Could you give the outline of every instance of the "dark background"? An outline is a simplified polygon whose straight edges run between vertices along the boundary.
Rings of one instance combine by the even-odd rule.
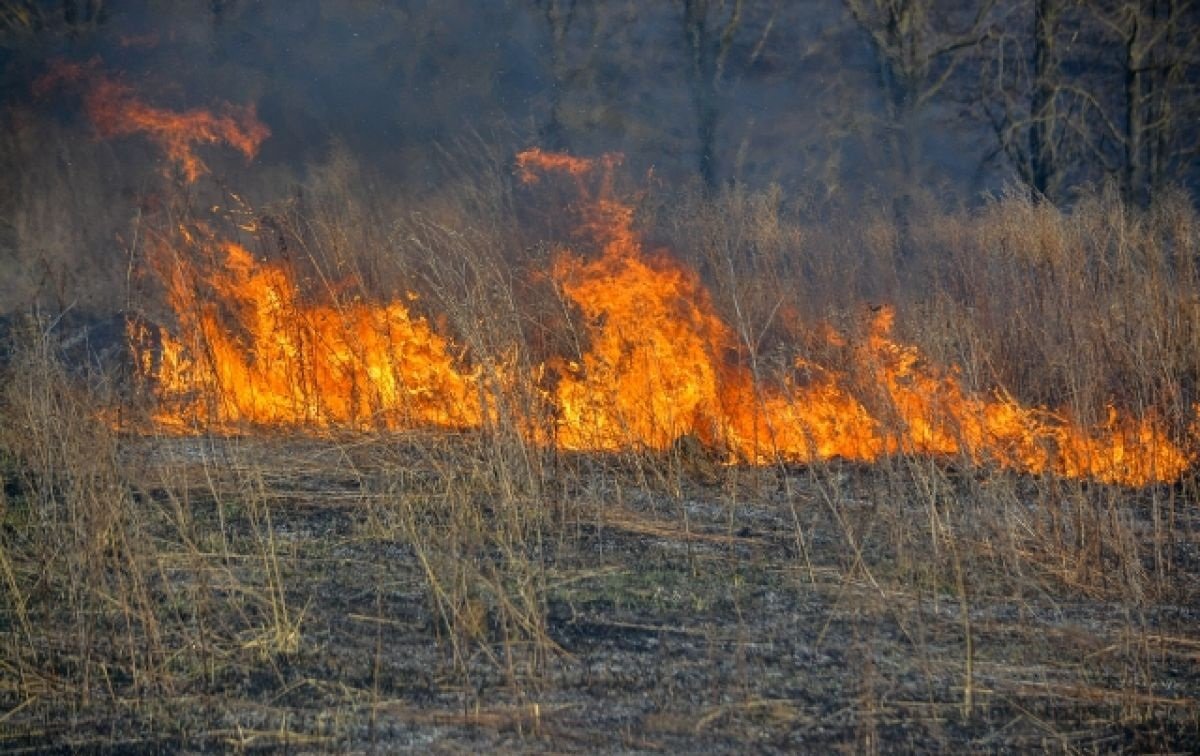
[[[252,103],[273,133],[251,164],[226,147],[201,147],[212,181],[258,205],[287,196],[332,155],[348,156],[369,171],[372,191],[417,198],[441,191],[456,156],[480,150],[503,156],[533,144],[585,154],[624,151],[629,174],[676,185],[695,183],[710,193],[775,184],[815,213],[827,205],[881,207],[902,221],[917,196],[946,206],[971,205],[1010,187],[1068,206],[1079,194],[1106,185],[1139,207],[1180,186],[1194,198],[1200,187],[1200,4],[1163,0],[1072,2],[1065,0],[654,0],[436,0],[222,0],[175,2],[164,0],[0,1],[0,271],[0,310],[11,311],[51,294],[68,301],[84,277],[118,278],[134,219],[152,205],[166,162],[157,147],[137,135],[101,142],[82,112],[77,92],[34,96],[31,85],[56,60],[93,61],[155,106],[178,109]]]

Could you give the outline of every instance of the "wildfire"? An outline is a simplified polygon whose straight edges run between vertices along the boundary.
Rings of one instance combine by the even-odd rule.
[[[100,73],[96,62],[86,65],[60,62],[35,83],[35,91],[43,93],[63,84],[86,86],[83,98],[85,112],[99,135],[104,138],[142,134],[160,146],[190,184],[209,170],[193,149],[200,144],[226,143],[250,160],[271,132],[257,117],[254,104],[241,107],[226,104],[219,115],[203,109],[195,108],[178,112],[148,105],[137,98],[129,87]]]
[[[257,261],[240,245],[212,240],[202,228],[199,233],[180,233],[191,252],[215,248],[221,259],[199,271],[183,256],[159,249],[159,259],[174,261],[165,267],[166,297],[179,323],[178,336],[162,331],[156,360],[149,333],[132,333],[142,372],[153,379],[160,406],[153,419],[164,427],[182,431],[210,429],[231,430],[247,425],[369,428],[472,427],[481,422],[481,407],[474,374],[462,371],[450,353],[450,343],[434,332],[423,318],[414,317],[403,303],[305,304],[287,268]]]
[[[688,434],[727,454],[729,460],[760,464],[780,459],[801,462],[837,458],[869,461],[893,454],[954,455],[981,464],[1131,485],[1176,479],[1193,460],[1150,418],[1134,418],[1112,408],[1101,426],[1087,429],[1047,409],[1024,406],[1002,392],[976,396],[962,386],[953,369],[939,367],[893,336],[893,311],[881,308],[858,343],[829,329],[827,339],[846,354],[850,369],[839,370],[796,359],[794,380],[757,379],[741,359],[733,331],[719,316],[698,276],[664,252],[647,253],[635,228],[632,207],[613,198],[611,175],[620,158],[611,155],[596,161],[532,150],[517,155],[518,176],[531,184],[551,172],[571,177],[584,199],[582,232],[600,251],[588,257],[564,248],[553,257],[550,278],[580,314],[585,339],[580,354],[552,357],[535,372],[555,380],[539,382],[552,419],[552,434],[530,429],[532,439],[572,450],[666,449]],[[247,250],[202,231],[182,235],[182,250],[161,250],[162,273],[179,329],[159,334],[155,345],[145,332],[133,334],[142,372],[151,380],[159,402],[157,423],[180,432],[262,426],[381,428],[439,427],[470,428],[483,424],[490,406],[478,372],[456,356],[461,351],[401,302],[306,302],[287,267],[255,260]],[[214,250],[219,263],[198,269],[202,249]],[[539,427],[526,417],[521,428]]]
[[[590,171],[602,170],[601,191],[586,204],[586,226],[603,248],[600,257],[589,262],[564,251],[555,262],[553,276],[584,315],[590,347],[560,381],[554,402],[559,412],[558,443],[574,449],[666,448],[682,435],[690,433],[747,461],[762,463],[779,458],[805,462],[836,457],[869,461],[891,453],[953,455],[1036,473],[1047,472],[1135,485],[1178,477],[1191,461],[1151,419],[1126,417],[1111,407],[1104,426],[1089,430],[1067,421],[1062,415],[1024,406],[1004,395],[970,396],[954,378],[953,371],[930,366],[915,347],[896,342],[892,336],[894,312],[885,306],[875,315],[867,340],[852,352],[853,371],[839,373],[798,360],[797,370],[817,377],[803,385],[772,385],[755,381],[749,370],[734,359],[737,351],[731,330],[716,314],[708,294],[695,275],[665,255],[647,256],[634,229],[631,208],[612,199],[609,173],[616,161],[609,157],[596,163],[532,150],[517,156],[524,181],[533,170],[560,171],[579,179]],[[830,331],[828,338],[843,344],[845,339]]]

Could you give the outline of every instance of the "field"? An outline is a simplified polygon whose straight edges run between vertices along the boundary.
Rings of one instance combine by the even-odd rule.
[[[638,437],[613,450],[609,433],[587,450],[529,425],[546,405],[499,379],[474,411],[492,419],[397,428],[388,414],[373,428],[281,415],[232,417],[253,404],[196,401],[213,377],[173,390],[133,329],[128,344],[123,326],[24,317],[9,322],[0,443],[4,496],[0,501],[0,747],[6,751],[715,750],[1196,751],[1200,744],[1200,514],[1192,456],[1196,365],[1195,218],[1185,204],[1130,218],[1099,198],[1069,214],[1016,197],[928,224],[928,252],[896,263],[894,227],[866,224],[858,244],[787,226],[770,194],[638,208],[644,227],[677,234],[678,264],[707,272],[694,291],[736,334],[763,333],[745,344],[765,377],[776,350],[799,349],[835,379],[876,415],[870,458],[785,450],[753,456],[699,427]],[[451,313],[438,322],[468,343],[477,365],[527,364],[547,346],[511,324],[554,324],[553,305],[511,290],[529,277],[486,251],[521,245],[462,237],[424,219],[414,245],[441,245],[435,257],[397,259],[397,269],[426,271],[424,299]],[[1037,458],[963,439],[958,451],[930,449],[910,394],[930,387],[949,425],[995,406],[1036,408]],[[832,300],[865,299],[864,280],[893,302],[901,334],[875,344],[861,317]],[[814,308],[832,315],[845,336],[797,340],[797,325],[775,323],[782,295],[800,319]],[[751,239],[753,270],[723,266],[719,242]],[[605,313],[581,341],[603,344],[619,314]],[[1100,461],[1084,468],[1065,449],[1080,438]],[[1157,443],[1182,455],[1184,466],[1165,474]],[[890,374],[898,356],[916,355],[910,373]],[[1137,426],[1112,419],[1117,410],[1155,423]],[[891,382],[877,395],[859,387],[882,377]],[[808,255],[784,253],[802,240]]]
[[[125,440],[106,450],[123,476],[119,483],[98,469],[58,475],[56,490],[98,486],[74,507],[34,513],[28,505],[46,492],[9,484],[3,562],[9,599],[5,615],[4,749],[144,752],[181,749],[265,751],[424,750],[914,750],[1191,751],[1198,742],[1200,559],[1193,491],[1166,486],[1138,492],[959,469],[947,463],[898,458],[871,465],[709,469],[682,452],[641,459],[567,455],[548,460],[538,476],[508,479],[475,437],[431,436],[331,441],[223,439]]]
[[[1200,35],[1200,3],[1048,0],[680,0],[676,2],[236,0],[0,0],[0,753],[240,752],[1200,753]]]
[[[576,252],[520,240],[510,198],[524,189],[505,178],[454,208],[409,215],[378,239],[353,198],[337,194],[334,215],[286,216],[261,235],[254,259],[225,250],[237,284],[266,281],[273,301],[288,300],[297,344],[311,343],[327,311],[370,322],[375,289],[403,274],[415,286],[400,324],[424,337],[431,363],[445,368],[401,409],[377,406],[372,428],[353,403],[285,381],[282,405],[257,337],[275,337],[245,291],[220,304],[230,329],[210,331],[202,304],[172,291],[172,274],[204,293],[230,282],[199,269],[203,244],[160,227],[143,253],[163,283],[131,327],[32,317],[9,321],[0,418],[0,749],[12,752],[485,750],[556,751],[931,751],[1192,752],[1200,748],[1200,515],[1194,460],[1200,312],[1195,295],[1199,223],[1185,201],[1134,214],[1100,195],[1067,212],[1017,196],[901,229],[885,219],[799,225],[775,194],[678,195],[583,216],[590,234],[558,230]],[[807,423],[803,442],[785,448],[786,432],[747,433],[729,398],[638,426],[639,408],[670,412],[690,396],[664,371],[641,383],[600,352],[623,323],[652,323],[657,295],[644,294],[638,321],[585,299],[614,240],[635,241],[617,260],[644,260],[643,232],[674,250],[646,270],[686,288],[662,300],[685,324],[662,342],[724,359],[715,386],[747,371],[746,407]],[[303,246],[315,271],[352,271],[356,285],[307,294],[280,277],[299,268],[259,263],[263,241]],[[272,404],[235,397],[218,346]],[[589,436],[567,410],[579,395],[606,424]],[[635,364],[646,345],[627,332],[617,349]],[[509,377],[555,370],[558,381],[525,386]],[[1018,429],[970,423],[1004,409]],[[828,395],[849,403],[828,415],[809,411]],[[858,440],[817,436],[828,418]],[[338,258],[346,249],[386,250],[395,254]],[[541,231],[550,239],[560,218],[547,211]],[[165,248],[188,263],[164,271]],[[531,270],[568,271],[549,283]],[[677,358],[695,375],[708,363]]]

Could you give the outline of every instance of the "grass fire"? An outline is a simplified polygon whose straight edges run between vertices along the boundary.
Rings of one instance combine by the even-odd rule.
[[[828,1],[798,6],[766,0],[625,4],[529,1],[364,4],[332,0],[151,4],[141,0],[0,3],[0,474],[0,752],[448,751],[551,752],[1196,752],[1200,743],[1200,222],[1196,143],[1200,93],[1191,4]]]
[[[1104,421],[1089,429],[1045,408],[1021,406],[999,387],[989,395],[970,395],[955,380],[956,367],[932,365],[916,348],[893,339],[891,306],[879,308],[860,343],[850,346],[852,374],[798,360],[792,367],[820,376],[801,385],[758,381],[742,360],[733,329],[719,317],[699,277],[666,253],[648,254],[633,226],[633,208],[610,195],[616,155],[599,162],[532,149],[516,156],[525,183],[559,172],[574,178],[582,203],[583,231],[600,251],[590,260],[564,249],[556,251],[550,265],[551,282],[577,312],[582,346],[578,354],[554,355],[522,377],[517,364],[496,365],[509,383],[554,373],[554,388],[542,391],[533,417],[519,417],[518,426],[535,430],[531,438],[576,451],[668,450],[681,436],[693,436],[728,455],[728,462],[805,462],[835,458],[866,461],[900,453],[957,456],[974,463],[1131,485],[1174,481],[1191,464],[1192,454],[1171,441],[1155,416],[1134,417],[1107,403]],[[142,331],[133,332],[135,353],[159,403],[153,419],[161,428],[184,432],[231,431],[253,428],[342,429],[475,428],[485,422],[487,385],[451,340],[414,315],[402,301],[308,304],[287,266],[258,261],[242,246],[183,229],[171,241],[177,248],[155,250],[179,330],[146,342]],[[822,328],[829,341],[846,347],[846,337]],[[553,418],[542,429],[536,418]]]

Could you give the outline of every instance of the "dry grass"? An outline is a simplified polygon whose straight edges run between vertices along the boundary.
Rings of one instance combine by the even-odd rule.
[[[114,401],[111,380],[70,369],[55,323],[34,319],[13,330],[0,399],[0,687],[0,728],[15,733],[0,748],[57,744],[88,748],[332,749],[401,743],[387,726],[465,746],[472,732],[493,731],[492,746],[551,748],[799,747],[814,742],[859,751],[942,748],[1187,749],[1200,740],[1194,611],[1200,567],[1196,478],[1137,490],[973,467],[966,462],[898,454],[867,469],[834,461],[801,468],[712,468],[684,444],[666,453],[572,456],[532,442],[527,423],[552,422],[536,386],[515,390],[499,366],[525,371],[579,339],[564,300],[534,274],[568,236],[557,217],[525,211],[502,161],[484,157],[459,166],[477,179],[403,208],[379,198],[368,173],[343,154],[313,174],[302,200],[276,210],[256,241],[263,252],[297,257],[338,298],[410,289],[481,370],[488,414],[478,432],[400,437],[151,439],[118,435],[94,411]],[[1181,196],[1139,213],[1102,194],[1068,211],[1006,195],[973,212],[922,211],[902,225],[885,216],[818,215],[789,205],[782,192],[733,190],[716,197],[687,193],[645,200],[643,226],[701,272],[758,381],[771,381],[795,351],[820,348],[802,330],[820,318],[853,332],[865,302],[894,302],[902,335],[981,392],[1000,386],[1025,401],[1059,407],[1084,423],[1101,419],[1106,402],[1160,415],[1191,449],[1200,369],[1200,219]],[[818,680],[775,677],[782,647],[820,662],[824,650],[846,655]],[[620,656],[603,646],[605,633],[688,648],[690,655]],[[582,700],[629,712],[617,731],[586,727]],[[713,695],[686,682],[691,663],[705,667]],[[831,709],[801,694],[805,684],[827,692]],[[645,693],[657,702],[650,712],[629,703]],[[578,698],[597,687],[610,698]]]

